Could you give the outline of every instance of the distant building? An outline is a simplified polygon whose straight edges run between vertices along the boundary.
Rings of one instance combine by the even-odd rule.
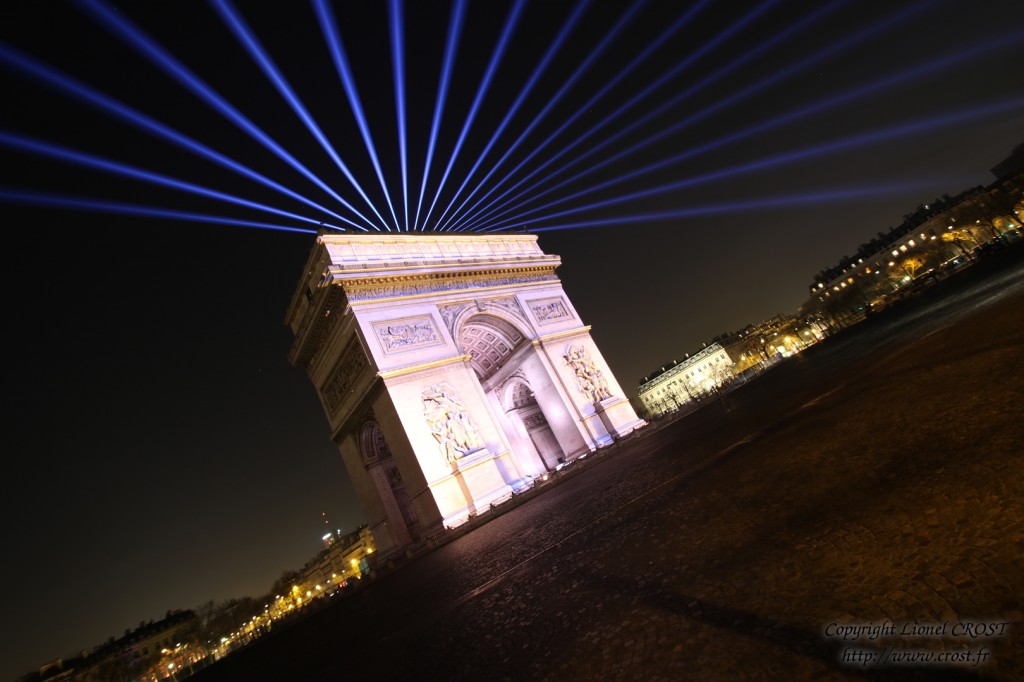
[[[822,326],[801,317],[781,313],[766,320],[749,324],[739,331],[722,334],[712,339],[723,347],[735,364],[734,370],[738,375],[749,371],[756,372],[777,360],[795,354],[816,343],[824,338],[824,330]]]
[[[173,668],[185,668],[206,657],[206,650],[195,640],[200,621],[194,612],[188,611],[169,611],[161,621],[141,623],[138,628],[128,631],[119,639],[113,639],[74,658],[54,661],[42,666],[38,672],[19,678],[19,682],[38,682],[56,680],[68,680],[72,682],[110,682],[114,680],[138,680],[163,679]],[[160,678],[154,670],[164,674]]]
[[[144,669],[159,661],[162,656],[174,651],[180,646],[189,643],[190,635],[198,626],[198,619],[192,611],[169,612],[163,620],[151,622],[141,626],[119,641],[122,650],[129,661],[130,667]]]
[[[732,378],[734,361],[719,343],[713,343],[681,362],[676,361],[643,379],[638,390],[638,399],[649,416],[656,417],[676,410],[683,405],[715,390],[722,384]]]
[[[984,201],[985,189],[976,186],[953,197],[947,197],[919,207],[905,218],[901,225],[878,234],[875,238],[860,246],[853,257],[845,257],[836,265],[819,273],[809,287],[811,296],[834,296],[855,283],[857,279],[870,275],[874,278],[883,276],[889,263],[902,258],[927,241],[941,238],[941,233],[948,230],[952,224],[961,223],[977,224],[967,216],[969,210]]]
[[[367,558],[376,551],[373,535],[369,529],[364,526],[349,534],[331,533],[329,542],[325,535],[324,541],[328,546],[307,562],[302,571],[302,579],[311,593],[318,589],[328,592],[336,589],[350,579],[358,578],[368,569]]]
[[[1024,145],[1018,145],[1010,156],[991,169],[997,180],[990,185],[973,187],[953,196],[947,195],[916,208],[898,227],[890,228],[860,246],[853,256],[844,256],[838,264],[819,273],[809,287],[809,298],[802,308],[802,312],[819,314],[837,329],[854,323],[914,289],[922,276],[941,277],[948,268],[961,265],[987,242],[1019,236],[1024,202]]]

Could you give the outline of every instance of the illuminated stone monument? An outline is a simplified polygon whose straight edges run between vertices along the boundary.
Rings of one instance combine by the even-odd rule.
[[[461,524],[469,515],[505,499],[562,463],[591,452],[642,425],[563,290],[555,271],[561,258],[542,253],[533,235],[460,236],[401,234],[348,235],[331,233],[319,235],[285,320],[296,335],[289,361],[305,369],[315,386],[354,487],[380,549],[400,547],[442,527]]]

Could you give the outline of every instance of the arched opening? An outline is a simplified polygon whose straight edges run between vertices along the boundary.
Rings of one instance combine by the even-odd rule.
[[[516,418],[525,430],[531,444],[538,454],[545,469],[550,471],[556,468],[558,464],[565,461],[564,454],[535,396],[526,380],[517,377],[506,386],[504,403],[506,406],[505,413]]]
[[[403,479],[382,430],[376,422],[370,421],[363,426],[360,439],[360,448],[363,460],[377,487],[389,516],[393,518],[397,514],[400,518],[389,519],[393,526],[398,520],[410,531],[418,526],[419,521]]]
[[[507,363],[509,357],[525,343],[525,335],[508,322],[491,315],[477,315],[468,319],[459,330],[459,342],[462,350],[470,355],[473,368],[481,382],[485,382]]]
[[[460,348],[470,356],[472,367],[484,390],[490,397],[501,426],[523,471],[535,475],[550,471],[565,460],[565,455],[545,413],[545,407],[532,390],[527,366],[536,353],[525,335],[510,321],[489,313],[478,313],[470,316],[458,327],[457,336]]]

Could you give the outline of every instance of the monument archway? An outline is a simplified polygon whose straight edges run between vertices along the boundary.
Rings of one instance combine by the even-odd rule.
[[[355,235],[319,234],[285,320],[296,336],[289,360],[307,371],[316,388],[348,472],[380,549],[399,548],[445,527],[449,527],[526,487],[558,464],[589,453],[642,425],[554,274],[561,260],[540,250],[534,235],[433,235],[411,234]]]
[[[520,369],[516,371],[505,387],[497,390],[505,414],[510,416],[515,428],[519,426],[525,431],[528,442],[539,458],[546,472],[550,472],[566,461],[564,453],[536,396]]]
[[[554,391],[544,391],[539,398],[532,385],[550,384],[552,379],[544,369],[544,364],[537,356],[538,350],[528,339],[528,333],[511,312],[495,310],[480,311],[474,306],[454,321],[459,348],[469,356],[471,365],[498,416],[500,424],[509,440],[521,471],[530,478],[535,478],[554,469],[566,460],[566,450],[577,455],[590,450],[574,429],[563,430],[564,447],[553,430],[542,403],[547,403],[547,412],[553,415],[556,424],[565,424],[567,413],[562,398]]]

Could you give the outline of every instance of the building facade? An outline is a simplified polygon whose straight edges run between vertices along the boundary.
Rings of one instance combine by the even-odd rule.
[[[647,415],[657,417],[678,410],[681,406],[698,399],[714,391],[732,378],[734,362],[727,351],[718,343],[713,343],[681,362],[675,362],[644,378],[638,390],[638,399]]]
[[[331,536],[335,539],[303,567],[302,574],[303,583],[308,589],[330,591],[344,585],[349,579],[358,579],[367,568],[367,558],[376,552],[376,546],[372,534],[366,526],[345,535]]]
[[[962,265],[993,241],[1019,237],[1024,208],[1024,144],[1016,148],[1011,156],[992,169],[997,181],[986,187],[973,187],[954,196],[945,196],[918,207],[905,217],[900,225],[883,232],[859,247],[854,256],[842,258],[838,264],[819,273],[809,288],[809,299],[802,307],[802,311],[822,315],[832,327],[839,328],[854,323],[914,290],[921,282],[921,278],[937,278]]]

